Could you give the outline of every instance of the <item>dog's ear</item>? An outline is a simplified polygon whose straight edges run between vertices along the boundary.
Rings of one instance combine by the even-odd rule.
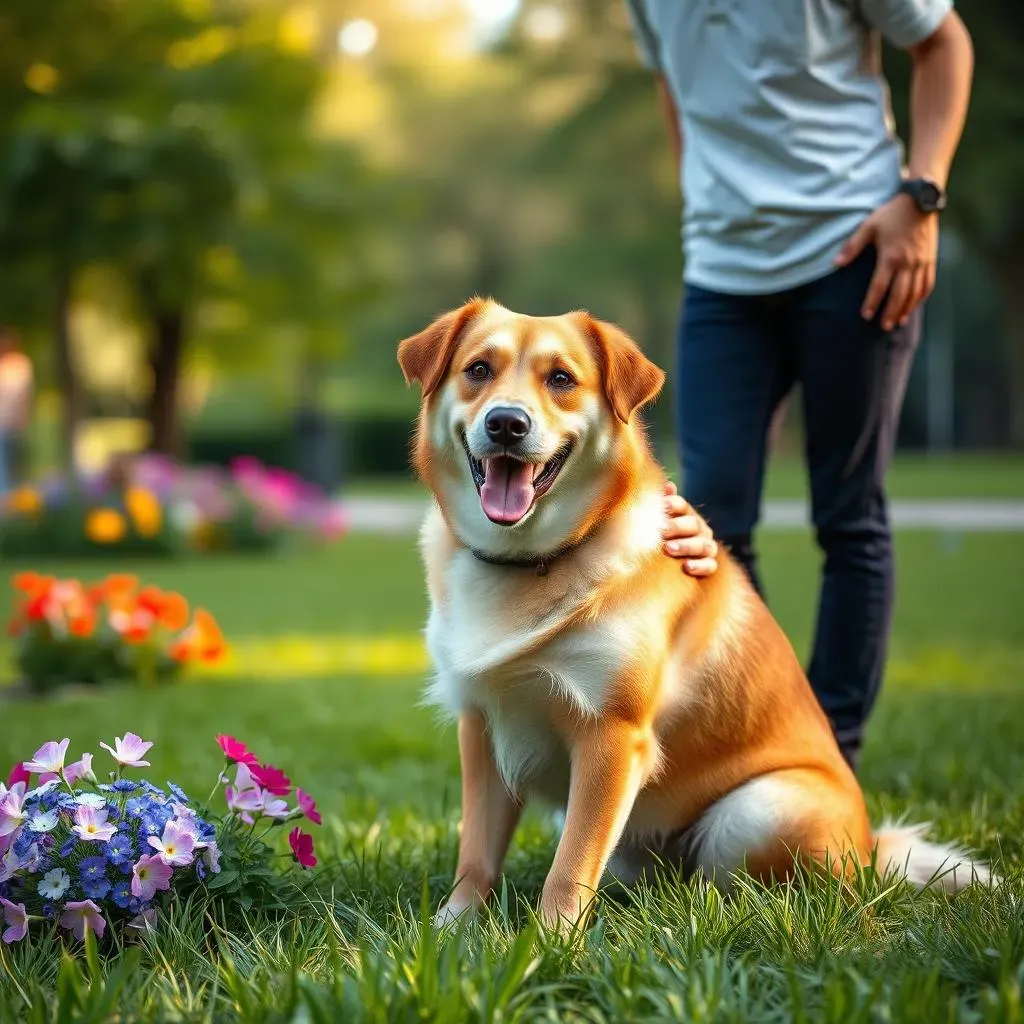
[[[422,331],[402,341],[398,347],[398,360],[407,384],[419,381],[424,398],[433,393],[440,385],[449,367],[459,338],[466,327],[483,309],[486,303],[483,299],[475,298],[464,305],[443,315]]]
[[[586,313],[579,313],[579,317],[585,332],[594,342],[602,369],[605,393],[615,414],[623,423],[627,423],[635,411],[655,399],[661,391],[665,378],[663,371],[646,357],[634,341],[617,326],[595,319]]]

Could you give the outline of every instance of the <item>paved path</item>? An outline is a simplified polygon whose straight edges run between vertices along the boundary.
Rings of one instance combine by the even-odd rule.
[[[890,503],[892,519],[896,527],[959,532],[1024,531],[1024,499],[925,499],[917,500],[897,499]],[[358,497],[344,501],[353,530],[363,532],[406,534],[416,532],[426,507],[424,500],[410,498],[384,498]],[[807,506],[800,500],[774,500],[765,502],[761,525],[771,529],[792,530],[805,529],[809,521]]]

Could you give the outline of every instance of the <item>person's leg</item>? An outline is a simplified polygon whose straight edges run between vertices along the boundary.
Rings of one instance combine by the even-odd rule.
[[[716,536],[743,566],[760,592],[752,535],[759,513],[765,462],[766,439],[773,412],[791,385],[793,370],[785,336],[780,329],[785,298],[726,295],[691,286],[687,288],[679,330],[676,394],[680,443],[684,475],[682,493],[709,522]]]
[[[808,673],[814,690],[831,721],[844,756],[854,766],[859,756],[865,722],[877,697],[883,673],[893,602],[893,556],[883,479],[892,455],[905,388],[919,332],[919,314],[905,327],[885,333],[876,319],[866,323],[858,313],[874,267],[873,250],[851,265],[796,291],[792,322],[803,396],[807,456],[816,539],[825,557],[814,646]]]

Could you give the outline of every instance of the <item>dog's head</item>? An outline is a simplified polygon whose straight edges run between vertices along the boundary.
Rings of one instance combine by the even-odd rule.
[[[447,314],[399,345],[398,358],[407,382],[420,382],[423,400],[415,457],[418,471],[438,497],[448,517],[467,544],[503,554],[554,550],[572,534],[587,507],[598,501],[622,456],[622,438],[635,437],[634,413],[659,393],[665,376],[620,329],[579,312],[544,318],[515,314],[492,302],[477,299]]]

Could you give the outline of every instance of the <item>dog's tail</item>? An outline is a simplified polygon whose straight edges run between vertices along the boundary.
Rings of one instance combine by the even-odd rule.
[[[877,854],[876,867],[881,874],[895,872],[905,877],[908,882],[918,888],[933,886],[949,892],[956,892],[973,884],[998,885],[999,879],[990,869],[987,863],[976,859],[965,849],[956,845],[931,842],[926,837],[929,826],[925,824],[903,824],[892,822],[884,822],[874,833]]]

